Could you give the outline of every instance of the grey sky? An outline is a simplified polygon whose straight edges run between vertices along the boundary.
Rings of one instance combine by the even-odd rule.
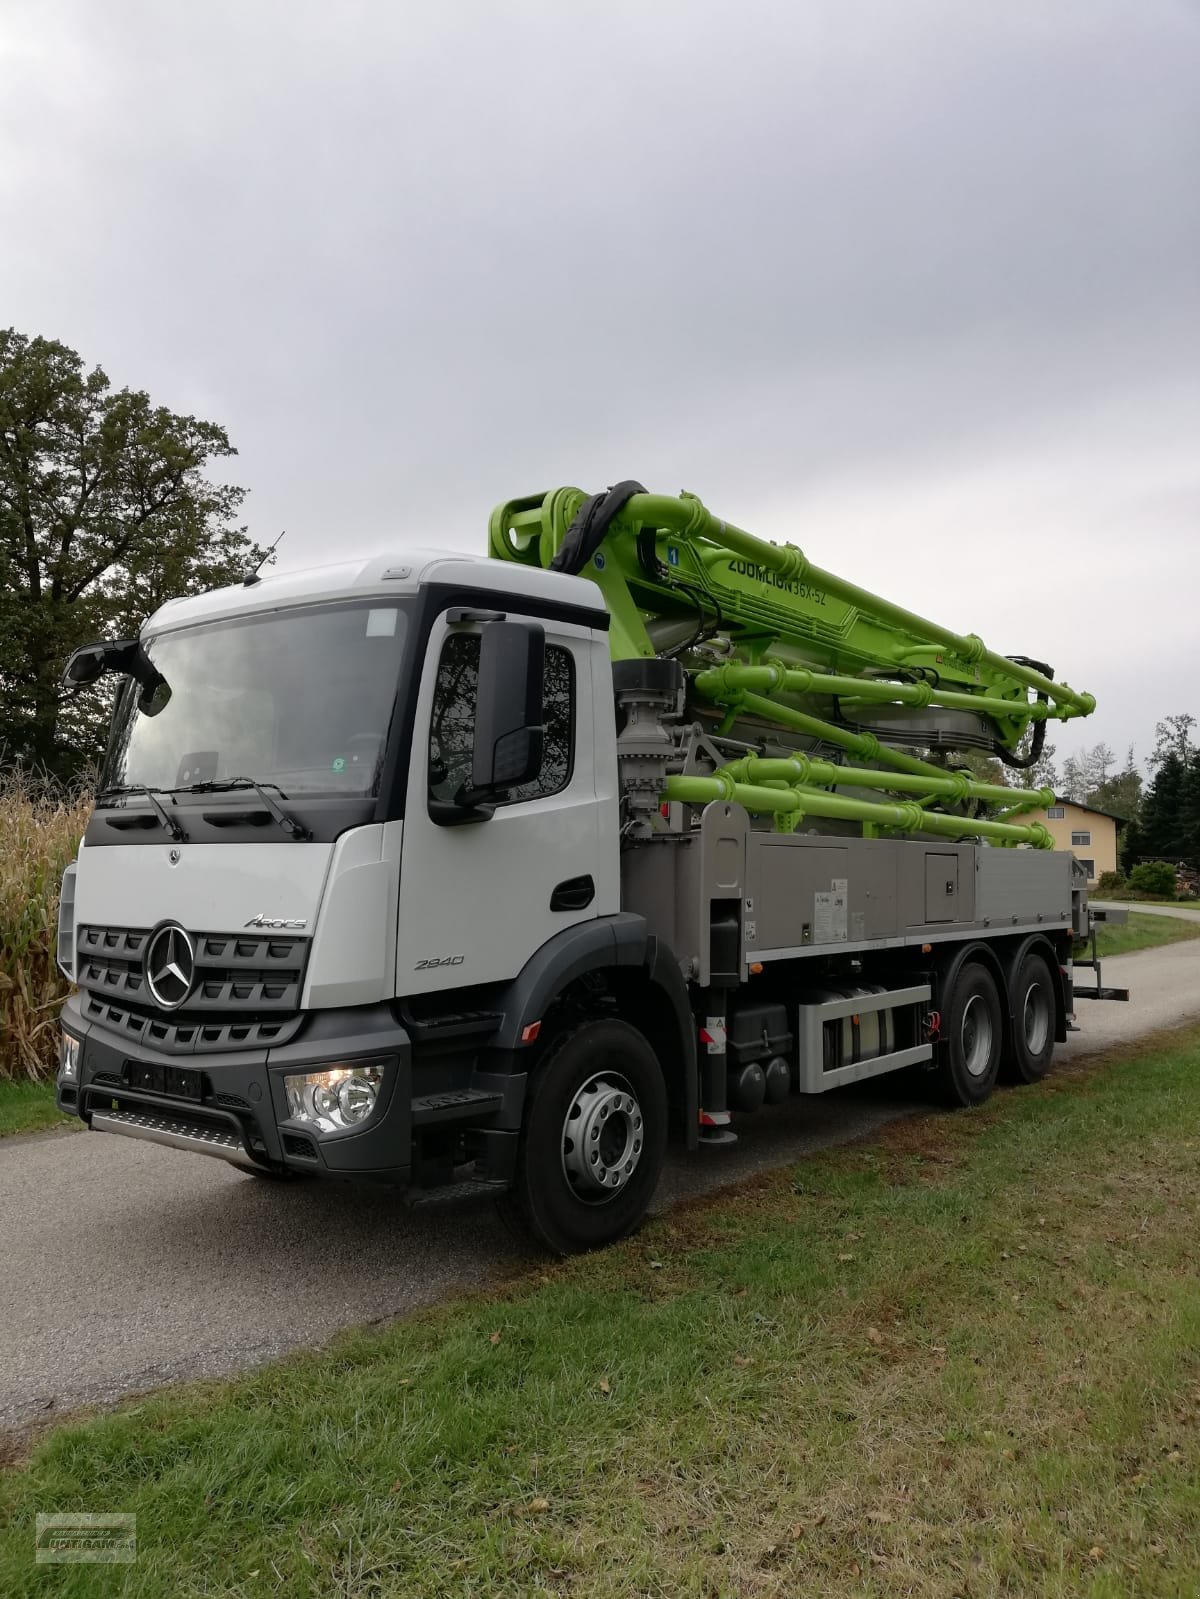
[[[266,542],[285,526],[284,565],[417,540],[480,550],[493,502],[568,481],[593,489],[626,475],[668,492],[685,486],[743,527],[800,544],[814,560],[1006,650],[1040,656],[1101,700],[1096,716],[1058,736],[1059,752],[1099,738],[1146,753],[1157,716],[1200,707],[1196,588],[1200,565],[1200,5],[1194,0],[813,0],[715,5],[706,0],[445,0],[436,7],[297,0],[0,1],[0,323],[63,338],[112,376],[230,428],[252,532]]]

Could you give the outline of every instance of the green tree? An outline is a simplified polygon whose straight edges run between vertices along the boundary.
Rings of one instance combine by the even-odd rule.
[[[1180,859],[1200,868],[1200,750],[1193,750],[1186,767],[1180,787],[1179,806],[1179,833]]]
[[[1140,819],[1140,852],[1143,856],[1160,857],[1175,860],[1182,858],[1182,802],[1187,763],[1176,750],[1171,749],[1162,755],[1142,808]]]
[[[71,649],[94,638],[128,636],[163,600],[235,581],[265,555],[235,520],[246,491],[205,477],[208,464],[236,454],[223,427],[153,405],[144,391],[115,390],[100,367],[87,372],[79,355],[58,341],[0,330],[0,760],[17,758],[61,775],[75,771],[96,757],[102,744],[107,695],[95,690],[62,690],[59,676]]]
[[[1077,756],[1068,756],[1063,763],[1060,782],[1061,795],[1077,804],[1084,804],[1089,784],[1087,765],[1088,752],[1084,750]]]
[[[1150,758],[1150,766],[1157,768],[1171,752],[1177,755],[1186,763],[1196,747],[1192,739],[1192,729],[1196,727],[1196,719],[1188,713],[1166,716],[1155,726],[1155,746]]]
[[[1089,794],[1103,787],[1110,781],[1116,762],[1115,752],[1102,741],[1083,751],[1082,757],[1086,781],[1086,792]]]
[[[1120,832],[1118,844],[1120,870],[1127,878],[1138,862],[1143,851],[1143,845],[1140,824],[1135,818]]]
[[[1132,821],[1138,816],[1142,800],[1143,780],[1135,761],[1134,752],[1131,746],[1123,769],[1105,777],[1088,791],[1086,804]]]
[[[964,770],[976,781],[1003,786],[1013,786],[1007,771],[998,758],[983,751],[967,748],[955,752],[947,763],[948,767]],[[927,759],[931,756],[936,760],[938,752],[927,752]]]

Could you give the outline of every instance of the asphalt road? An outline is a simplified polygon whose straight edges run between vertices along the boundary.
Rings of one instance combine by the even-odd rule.
[[[0,1140],[0,1427],[11,1427],[176,1380],[221,1375],[321,1341],[345,1326],[389,1319],[505,1274],[525,1258],[485,1200],[409,1209],[398,1197],[329,1184],[273,1185],[242,1174],[217,1160],[102,1134],[67,1131]],[[885,1078],[748,1120],[733,1152],[673,1159],[655,1202],[660,1209],[824,1147],[857,1138],[928,1103],[913,1101],[910,1081],[897,1089]],[[1105,981],[1134,990],[1130,1004],[1079,1003],[1082,1031],[1061,1048],[1065,1055],[1082,1055],[1200,1015],[1200,945],[1198,941],[1105,961]]]

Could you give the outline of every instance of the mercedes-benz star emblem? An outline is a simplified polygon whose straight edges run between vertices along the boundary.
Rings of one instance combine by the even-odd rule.
[[[191,939],[183,928],[172,922],[159,927],[148,944],[145,957],[145,974],[148,987],[155,1001],[164,1009],[175,1009],[184,1003],[192,989],[195,966],[195,950]]]

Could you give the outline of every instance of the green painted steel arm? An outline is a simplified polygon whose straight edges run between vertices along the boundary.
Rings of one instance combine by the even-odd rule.
[[[714,516],[693,495],[668,496],[634,492],[579,570],[599,586],[611,618],[610,645],[614,660],[673,653],[688,672],[692,693],[724,713],[719,732],[729,734],[743,715],[793,732],[862,763],[846,767],[800,754],[785,760],[735,760],[711,777],[670,777],[667,795],[696,804],[723,797],[775,816],[777,827],[793,827],[801,816],[862,822],[863,826],[1053,848],[1042,825],[958,814],[974,802],[1004,806],[1008,817],[1053,802],[1049,790],[1011,788],[950,771],[902,747],[923,744],[921,711],[947,712],[951,733],[964,733],[960,712],[980,719],[965,726],[967,744],[994,741],[998,752],[1014,752],[1028,727],[1090,714],[1096,702],[1028,661],[996,654],[977,635],[948,629],[818,567],[795,545],[772,545]],[[497,558],[550,567],[587,496],[577,488],[563,488],[499,505],[490,520],[490,549]],[[859,723],[871,720],[873,706],[902,711],[903,721],[875,722],[879,733],[848,724],[847,709]],[[852,787],[890,791],[897,799],[865,799],[829,790]]]
[[[761,667],[764,658],[792,648],[806,658],[784,667],[803,672],[811,661],[821,665],[805,692],[854,695],[867,700],[919,706],[927,688],[936,690],[927,703],[980,711],[994,718],[1003,743],[1013,749],[1030,721],[1090,714],[1095,700],[1029,666],[990,651],[978,636],[945,628],[816,566],[796,546],[770,544],[712,515],[696,497],[635,494],[616,518],[603,544],[583,571],[601,588],[612,617],[612,648],[615,659],[656,654],[647,620],[696,621],[731,638],[744,665]],[[585,497],[582,490],[568,488],[505,503],[492,514],[490,549],[496,557],[549,567]],[[927,682],[889,684],[884,696],[877,681],[856,676],[863,671],[927,677]]]
[[[774,787],[738,782],[725,768],[709,777],[671,776],[666,781],[665,798],[700,805],[715,801],[738,803],[748,810],[775,814],[786,820],[788,831],[807,816],[852,821],[906,833],[921,832],[958,840],[977,837],[1005,845],[1027,844],[1039,849],[1054,849],[1053,839],[1040,823],[1021,825],[926,811],[916,804],[863,801],[800,787]]]

